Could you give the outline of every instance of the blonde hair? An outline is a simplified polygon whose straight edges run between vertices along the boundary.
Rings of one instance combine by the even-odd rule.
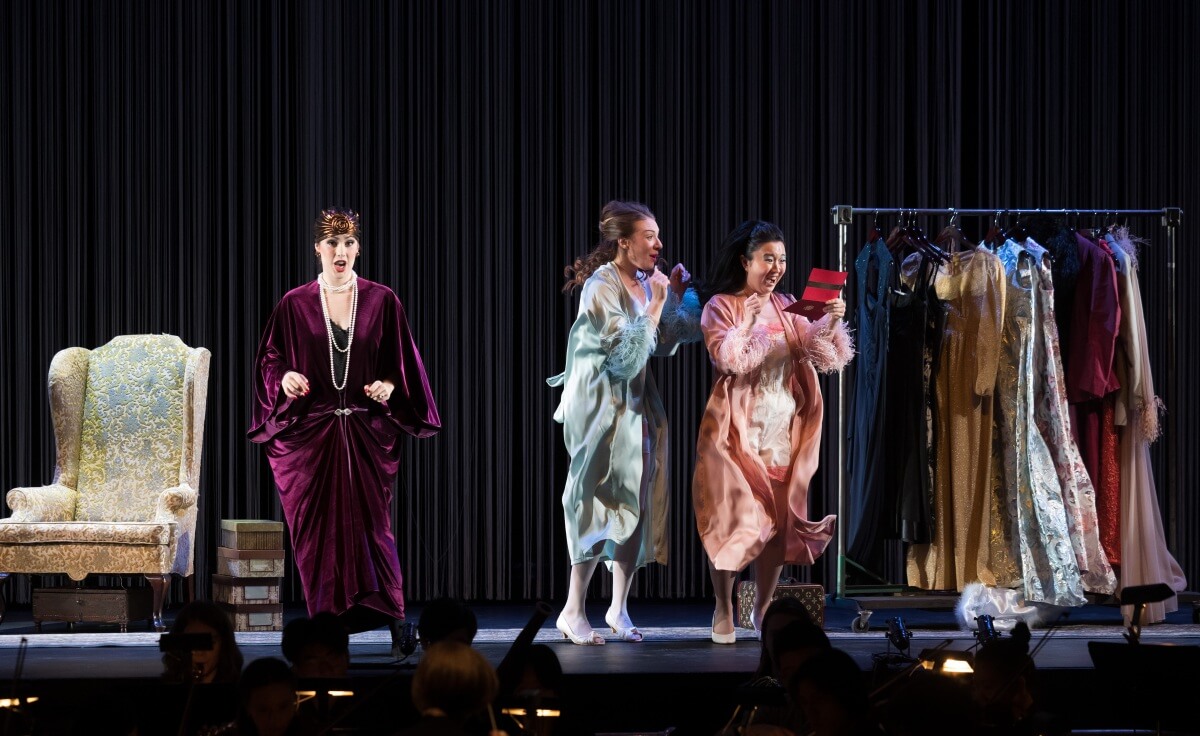
[[[452,718],[465,718],[486,708],[497,695],[499,684],[495,671],[484,657],[471,647],[456,641],[446,640],[429,646],[417,668],[411,684],[412,701],[418,710],[422,712],[431,708],[440,709]]]

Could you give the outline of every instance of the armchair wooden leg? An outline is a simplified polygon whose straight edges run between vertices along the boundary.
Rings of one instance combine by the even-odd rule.
[[[162,614],[166,596],[170,581],[170,575],[147,574],[146,577],[153,591],[153,611],[152,615],[153,625],[157,632],[164,632],[167,630],[163,622]]]

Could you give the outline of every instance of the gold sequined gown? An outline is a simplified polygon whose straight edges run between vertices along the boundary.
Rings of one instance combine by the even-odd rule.
[[[961,591],[967,584],[978,581],[988,585],[1009,585],[1019,577],[1006,547],[998,502],[992,489],[993,394],[997,376],[1005,301],[1004,270],[998,257],[982,246],[953,255],[939,268],[933,287],[947,314],[936,379],[936,473],[933,504],[935,519],[932,543],[911,545],[908,552],[908,583],[916,588]],[[903,265],[906,279],[915,274],[920,256],[910,256]]]

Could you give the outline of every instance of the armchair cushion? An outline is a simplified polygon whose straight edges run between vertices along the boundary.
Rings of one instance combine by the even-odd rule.
[[[57,484],[33,488],[19,488],[9,491],[6,497],[7,503],[14,513],[6,521],[17,522],[65,522],[74,520],[77,492],[73,489]]]
[[[24,544],[101,543],[123,545],[169,545],[175,532],[174,524],[126,522],[117,523],[99,522],[20,523],[9,522],[0,524],[0,544]]]

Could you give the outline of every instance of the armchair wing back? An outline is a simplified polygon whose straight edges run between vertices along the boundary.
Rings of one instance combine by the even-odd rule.
[[[192,575],[196,516],[210,354],[205,348],[190,348],[173,335],[120,335],[98,349],[69,348],[56,354],[49,369],[49,397],[56,442],[55,480],[46,487],[12,489],[6,498],[13,515],[0,521],[0,573],[65,573],[77,581],[91,573],[142,574],[163,585],[170,574]],[[156,587],[156,613],[161,611],[161,598]]]

